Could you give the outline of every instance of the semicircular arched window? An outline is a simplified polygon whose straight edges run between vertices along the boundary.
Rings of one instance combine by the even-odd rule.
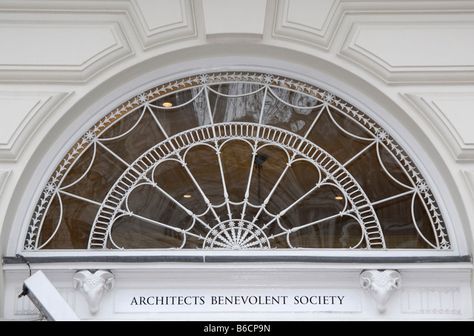
[[[410,249],[451,249],[446,229],[436,202],[425,180],[400,145],[370,117],[335,95],[311,85],[279,76],[256,73],[211,73],[177,80],[148,90],[129,100],[108,114],[87,131],[68,152],[51,176],[35,208],[24,244],[25,250],[58,249],[291,249],[297,248]]]

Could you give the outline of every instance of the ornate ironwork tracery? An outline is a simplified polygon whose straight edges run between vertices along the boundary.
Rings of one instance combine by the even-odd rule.
[[[284,77],[267,74],[234,72],[205,74],[182,79],[147,90],[126,102],[96,123],[69,151],[50,178],[35,209],[25,240],[25,250],[36,250],[54,248],[202,248],[206,249],[289,248],[416,248],[449,249],[450,245],[445,226],[436,202],[425,180],[403,150],[385,130],[358,109],[328,91]]]

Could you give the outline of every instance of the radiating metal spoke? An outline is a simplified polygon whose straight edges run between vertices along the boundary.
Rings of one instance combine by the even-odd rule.
[[[145,177],[144,177],[150,184],[151,186],[155,188],[159,191],[166,197],[170,200],[189,215],[190,216],[194,218],[200,223],[208,229],[210,230],[211,228],[208,224],[194,214],[192,210],[189,209],[183,205],[172,196],[163,189],[156,183],[155,183],[151,180]]]
[[[308,191],[295,201],[287,207],[279,212],[277,216],[272,219],[264,225],[263,224],[262,230],[266,229],[269,225],[270,225],[278,218],[284,215],[295,206],[313,192],[317,189],[321,187],[329,178],[330,177],[327,177],[324,179],[319,183],[314,186]]]
[[[361,150],[353,156],[346,161],[343,165],[345,167],[347,166],[363,154],[373,146],[376,142],[377,141],[374,141],[372,142],[366,146]]]
[[[215,139],[214,144],[217,156],[218,162],[223,188],[224,198],[228,214],[228,219],[232,221],[232,212],[230,206],[229,199],[229,195],[227,189],[224,171],[222,162],[221,153],[219,146]],[[210,104],[208,88],[209,87],[205,86],[205,96],[207,108],[208,113],[212,127],[212,130],[214,138],[217,138],[216,132],[214,126],[213,116]]]
[[[291,166],[291,162],[288,162],[283,171],[265,199],[259,209],[257,213],[254,217],[251,224],[255,224],[260,215],[269,202],[275,191],[280,184],[281,181],[285,176],[287,172]]]
[[[265,85],[261,108],[259,116],[259,120],[257,128],[257,139],[254,140],[252,151],[252,157],[251,161],[250,166],[246,188],[244,195],[244,202],[240,217],[242,221],[245,217],[247,207],[250,194],[250,188],[252,180],[255,161],[256,159],[258,143],[258,139],[260,134],[260,127],[262,123],[265,106],[266,99],[268,91],[268,85]],[[239,235],[242,233],[239,231]]]
[[[347,215],[351,213],[355,212],[355,210],[362,210],[368,206],[364,206],[356,209],[350,209],[321,219],[295,227],[284,232],[273,236],[271,236],[275,238],[288,233],[293,233],[310,226],[322,223],[322,222]],[[410,190],[405,192],[385,198],[378,201],[373,202],[372,205],[373,206],[399,198],[410,194],[414,194],[415,192],[414,190]]]
[[[212,213],[218,224],[221,220],[217,214],[212,204],[202,189],[192,173],[189,169],[187,165],[179,155],[179,158],[182,162],[182,164],[189,177],[190,177],[193,183],[198,190],[203,200],[209,209]]]
[[[154,120],[156,124],[167,140],[169,137],[167,133],[158,119],[155,114],[151,109],[149,105],[146,105],[147,110]]]
[[[262,204],[258,212],[252,221],[253,225],[257,220],[263,211],[266,207],[278,186],[285,176],[287,172],[290,168],[297,154],[303,143],[301,140],[289,161],[280,175],[277,181]],[[323,111],[324,107],[322,107],[317,113],[311,125],[304,135],[303,139],[306,139],[308,135],[309,135],[319,119]],[[264,226],[265,229],[268,226],[264,225]]]
[[[97,143],[114,157],[124,165],[127,167],[131,166],[130,165],[130,164],[117,154],[109,148],[103,144],[99,141]]]
[[[177,157],[178,157],[179,161],[197,189],[203,199],[205,203],[213,214],[217,222],[220,222],[220,218],[215,211],[210,201],[207,197],[197,181],[184,160],[181,155],[176,149],[173,143],[171,141],[170,143],[174,150],[175,149]],[[166,138],[168,138],[168,135],[155,115],[152,110],[148,107],[150,113],[155,121],[155,122],[160,129],[162,131]],[[205,89],[203,88],[197,96]]]
[[[285,234],[294,233],[308,227],[316,225],[332,219],[344,216],[347,213],[341,212],[336,214],[335,214],[306,224],[298,226],[295,227],[279,234],[274,235],[270,238],[275,238]]]
[[[132,212],[128,212],[124,215],[131,217],[136,218],[143,221],[148,223],[154,225],[164,228],[169,229],[178,233],[179,233],[192,236],[198,239],[202,240],[204,239],[203,237],[179,228],[151,219],[137,214]]]
[[[310,133],[311,133],[319,119],[323,112],[325,108],[324,104],[318,112],[317,112],[315,117],[307,131],[305,133],[303,137],[305,139],[307,139]],[[298,150],[300,150],[301,146],[302,146],[303,142],[300,142],[300,144],[297,149]]]
[[[413,189],[405,192],[388,197],[383,199],[372,202],[372,206],[375,206],[379,204],[393,200],[404,196],[417,192]],[[362,209],[365,207],[361,207],[358,209]]]
[[[59,193],[63,194],[76,199],[81,200],[88,203],[101,207],[102,203],[83,197],[79,195],[64,191],[65,190],[59,190]]]

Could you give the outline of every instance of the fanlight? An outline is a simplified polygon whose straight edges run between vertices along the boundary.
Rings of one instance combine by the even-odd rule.
[[[310,85],[283,77],[256,73],[214,73],[181,79],[146,91],[126,102],[99,121],[72,147],[50,178],[35,209],[25,240],[26,250],[77,248],[102,249],[166,248],[183,249],[213,249],[338,248],[371,249],[406,248],[451,249],[445,226],[436,201],[421,174],[393,138],[368,116],[335,95]]]

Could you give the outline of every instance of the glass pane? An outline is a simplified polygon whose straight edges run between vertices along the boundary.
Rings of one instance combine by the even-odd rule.
[[[307,138],[311,141],[325,150],[337,160],[341,163],[344,164],[370,144],[370,141],[362,140],[359,139],[346,133],[336,126],[335,122],[332,119],[336,120],[338,113],[329,114],[326,109],[321,115],[313,128]],[[343,123],[344,129],[353,134],[358,135],[360,132],[360,128],[349,120]]]
[[[377,155],[377,150],[376,146],[373,146],[363,154],[346,167],[353,177],[354,177],[364,190],[370,200],[375,201],[380,200],[409,190],[392,179],[381,167]],[[407,177],[403,178],[400,168],[395,170],[390,166],[390,173],[405,183]]]
[[[116,126],[117,129],[126,126],[128,127],[125,132],[113,137],[105,136],[100,137],[101,142],[121,158],[128,163],[132,163],[137,158],[148,149],[165,140],[165,137],[154,120],[149,111],[145,111],[141,117],[137,120],[134,118],[126,118],[117,125]],[[138,111],[135,115],[139,115]]]
[[[63,209],[62,220],[58,229],[54,236],[50,239],[56,229],[60,214],[60,207],[57,195],[51,204],[49,211],[45,219],[39,242],[39,247],[49,241],[44,247],[48,249],[83,249],[87,247],[91,226],[99,207],[96,205],[62,194],[61,197]]]
[[[195,146],[188,151],[185,160],[189,169],[199,185],[212,204],[216,205],[221,204],[224,202],[223,184],[218,160],[216,150],[207,146],[202,145],[198,146]]]
[[[170,136],[189,129],[203,125],[210,124],[210,118],[207,106],[207,102],[203,90],[197,89],[191,89],[174,94],[165,98],[159,99],[152,103],[151,108],[167,135]]]
[[[263,124],[274,126],[285,129],[298,134],[304,136],[309,129],[317,115],[321,110],[321,106],[315,98],[312,98],[306,95],[282,89],[273,89],[267,96],[263,117]],[[296,108],[292,106],[310,107],[315,106],[315,109],[301,108]]]
[[[311,192],[296,205],[290,208],[287,213],[283,216],[281,222],[285,229],[291,229],[317,222],[323,223],[328,218],[333,217],[343,211],[345,203],[344,200],[340,201],[335,198],[340,193],[338,189],[331,186],[325,185]],[[318,226],[322,224],[315,224],[309,226]]]
[[[108,192],[115,182],[126,168],[126,166],[119,160],[99,145],[96,145],[96,154],[92,165],[85,176],[75,184],[68,187],[69,184],[63,183],[63,186],[67,192],[82,196],[94,201],[102,202]],[[78,161],[72,168],[70,173],[65,181],[72,182],[77,180],[86,170],[90,163],[91,157],[92,159],[91,153],[86,153],[83,160]],[[94,148],[90,148],[86,151],[92,152]]]
[[[249,201],[255,205],[261,205],[266,198],[267,198],[274,187],[277,183],[280,177],[284,172],[287,163],[289,159],[287,152],[276,146],[261,146],[255,157],[254,162],[250,187]]]
[[[413,196],[409,195],[374,206],[380,220],[388,248],[430,248],[429,244],[418,234],[414,225],[411,212]],[[427,240],[433,244],[435,243],[434,236],[429,219],[426,215],[425,210],[419,201],[417,196],[414,203],[415,218],[417,226]]]
[[[269,211],[275,214],[288,207],[311,190],[313,189],[320,179],[320,175],[318,169],[312,164],[306,161],[299,160],[293,163],[288,169],[278,185],[272,198],[272,202],[269,203],[268,208]]]
[[[349,248],[357,245],[361,239],[363,234],[360,226],[354,218],[350,217],[343,217],[333,219],[318,225],[305,228],[288,237],[292,247],[309,248]]]
[[[180,248],[183,242],[183,235],[172,230],[148,223],[136,218],[125,216],[127,217],[122,217],[115,221],[112,230],[112,237],[115,244],[121,248],[129,249],[138,248]],[[111,243],[108,247],[112,248],[114,247]]]
[[[223,145],[221,152],[221,156],[226,185],[230,200],[237,202],[243,201],[247,183],[251,165],[252,154],[252,150],[248,144],[242,141],[229,141]]]
[[[258,91],[262,87],[259,85],[244,83],[240,83],[236,84],[226,84],[211,86],[212,91],[209,92],[209,97],[210,105],[214,121],[214,123],[231,122],[258,122],[262,104],[263,96],[263,90]],[[257,91],[256,93],[251,93]]]
[[[201,193],[192,180],[189,174],[181,164],[181,163],[174,161],[165,161],[158,166],[154,171],[154,177],[157,184],[161,189],[178,202],[188,209],[193,209],[196,214],[202,213],[206,210],[207,206],[203,199],[202,193]],[[156,192],[160,192],[157,189]]]

